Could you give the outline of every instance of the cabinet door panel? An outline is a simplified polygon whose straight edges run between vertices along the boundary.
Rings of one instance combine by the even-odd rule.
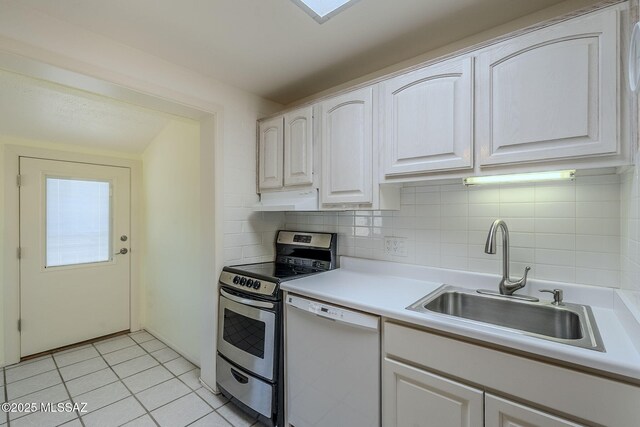
[[[283,185],[283,118],[282,116],[259,123],[259,189],[266,189],[281,188]]]
[[[326,101],[321,104],[322,116],[322,184],[321,199],[323,204],[362,203],[372,203],[372,192],[373,110],[373,88],[369,87],[340,96]]]
[[[449,61],[394,78],[382,84],[384,152],[384,170],[386,175],[415,173],[472,167],[473,119],[473,63],[471,57]]]
[[[441,427],[483,427],[483,392],[479,390],[402,363],[389,359],[385,359],[383,375],[383,425],[389,427],[407,427],[429,425]]]
[[[618,28],[616,11],[606,11],[509,40],[486,50],[479,55],[478,112],[477,123],[481,165],[543,161],[565,158],[618,153],[617,124],[617,95],[618,89],[617,40]]]
[[[312,184],[313,180],[313,136],[312,117],[313,117],[312,106],[285,114],[284,119],[284,185],[287,186]]]
[[[486,394],[485,401],[485,425],[495,427],[585,427],[583,426],[557,417],[499,397],[488,394]]]

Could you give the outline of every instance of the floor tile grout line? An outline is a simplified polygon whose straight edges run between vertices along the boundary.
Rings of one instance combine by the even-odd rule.
[[[92,392],[101,388],[115,383],[121,380],[118,378],[115,379],[115,380],[101,385],[95,388],[88,390],[84,391],[81,393],[71,397],[74,399],[83,395],[87,393]],[[106,368],[102,370],[106,370],[108,368]],[[98,371],[97,371],[93,373],[100,372]]]
[[[175,360],[181,357],[194,366],[194,368],[180,374],[183,375],[196,369],[200,369],[195,365],[193,364],[181,355],[164,363],[159,361],[158,359],[145,349],[141,346],[146,353],[159,363],[173,375],[189,389],[193,392],[195,392],[195,390],[191,388],[188,384],[179,378],[179,376],[165,366],[165,363]],[[156,337],[149,333],[150,332],[145,331],[156,339],[158,338]],[[206,401],[204,402],[209,404]],[[169,348],[171,347],[166,346]],[[175,352],[178,354],[180,353]]]
[[[55,353],[46,356],[51,357],[54,363],[55,369],[31,376],[23,379],[35,377],[35,376],[56,370],[58,374],[70,400],[74,403],[80,395],[72,397],[67,385],[67,380],[64,379],[60,371],[60,369],[75,365],[76,364],[101,357],[106,364],[106,367],[68,380],[71,381],[85,377],[105,369],[109,369],[115,374],[116,380],[93,389],[85,391],[81,394],[87,393],[117,382],[121,382],[134,399],[142,406],[146,414],[150,416],[153,421],[157,424],[157,422],[149,410],[141,403],[137,397],[137,394],[147,390],[165,382],[169,381],[174,378],[186,386],[187,393],[162,405],[153,409],[154,411],[190,394],[195,394],[197,398],[203,401],[211,410],[202,417],[209,415],[212,412],[217,412],[216,408],[215,408],[201,396],[197,393],[202,387],[194,389],[179,377],[199,368],[192,364],[193,368],[179,374],[179,375],[168,369],[165,364],[182,357],[185,358],[165,344],[165,343],[146,331],[143,331],[154,337],[141,343],[134,340],[135,344],[110,352],[102,354],[97,348],[95,344],[100,344],[100,341],[95,342],[74,351],[83,350],[89,348],[93,348],[97,351],[98,356],[93,357],[67,365],[60,367],[54,357]],[[109,364],[106,360],[104,356],[111,353],[133,347],[136,345],[141,348],[146,355],[148,355],[158,363],[158,365],[140,371],[126,377],[120,378],[113,368],[113,367],[118,365],[145,355],[145,354],[120,362],[114,365]],[[142,390],[138,391],[138,393],[133,393],[129,387],[125,384],[123,380],[131,377],[139,373],[158,367],[161,366],[169,372],[171,377],[164,381]],[[163,362],[151,353],[165,349],[166,348],[172,350],[178,355],[175,358],[167,360]],[[143,347],[142,344],[153,340],[154,338],[165,345],[165,347],[150,351]],[[6,385],[6,372],[4,367],[2,373],[5,380],[5,400],[8,400],[8,391]],[[94,411],[92,413],[125,399],[131,396],[127,396],[126,398],[120,399]],[[77,411],[74,412],[84,427],[84,421]],[[59,385],[59,383],[31,393],[35,393]],[[233,425],[230,421],[225,418],[222,414],[217,413],[226,421]],[[227,400],[220,408],[229,403]],[[10,422],[8,414],[7,415],[7,423]],[[20,396],[15,399],[18,399],[25,396]],[[185,360],[191,364],[191,362],[186,359]],[[134,419],[143,417],[143,415]],[[64,423],[71,421],[70,419]],[[41,359],[46,361],[46,358]]]
[[[163,382],[164,383],[165,382],[169,381],[174,378],[181,382],[189,390],[187,393],[161,405],[153,409],[153,411],[157,411],[156,410],[172,403],[192,393],[196,395],[198,399],[199,399],[205,403],[208,407],[212,409],[212,411],[211,412],[207,412],[203,417],[210,414],[212,412],[217,412],[215,408],[207,402],[201,396],[196,393],[196,390],[198,390],[203,387],[201,387],[195,390],[193,389],[187,384],[182,380],[179,378],[180,377],[164,366],[164,363],[161,362],[145,349],[138,343],[143,350],[150,356],[155,360],[162,366],[170,372],[173,377]],[[196,369],[200,369],[198,367],[194,365],[194,368],[187,371],[179,375],[181,375],[190,372]],[[161,383],[159,383],[147,389],[147,390],[156,386],[163,383]],[[152,336],[156,339],[158,339],[150,333],[148,334]],[[180,354],[179,357],[183,357]],[[171,360],[176,360],[177,358],[173,359]],[[146,410],[147,408],[143,406]],[[171,347],[166,346],[169,348]],[[218,415],[222,416],[221,414]],[[233,425],[232,423],[229,424]],[[187,360],[190,363],[189,361]]]
[[[10,371],[18,367],[19,366],[24,366],[28,365],[45,360],[46,360],[47,357],[52,357],[52,354],[48,354],[32,359],[21,361],[18,362],[10,365],[5,366],[6,370]]]
[[[215,412],[228,422],[231,426],[236,427],[238,427],[232,421],[227,418],[221,413],[217,410],[215,410]],[[226,403],[218,408],[219,409],[228,405],[233,405],[233,404],[229,399]],[[248,426],[252,427],[255,423],[253,423]]]
[[[66,382],[63,377],[61,373],[57,363],[54,357],[52,357],[53,362],[56,369],[64,387],[68,397],[72,404],[75,403],[68,389]],[[80,422],[83,427],[84,427],[84,423],[81,418],[80,415],[79,411],[78,411],[74,409],[74,412],[77,418]],[[65,423],[60,423],[63,424]]]
[[[133,393],[127,385],[120,378],[120,381],[126,389],[141,407],[150,417],[152,421],[157,425],[155,426],[159,426],[159,424],[147,409],[138,398],[135,393]],[[118,374],[112,369],[114,368],[109,365],[109,367],[118,378],[119,378]],[[101,356],[107,365],[108,365],[108,364],[101,353]],[[129,420],[122,424],[123,425],[133,420]],[[111,405],[106,405],[105,408],[109,406]],[[136,341],[136,345],[138,345],[137,343]],[[94,345],[95,348],[95,344],[91,344]]]
[[[5,386],[8,384],[12,384],[25,380],[30,379],[39,375],[51,372],[57,369],[58,368],[53,368],[46,371],[40,372],[33,375],[32,375],[12,381],[11,383],[6,383],[5,381]],[[5,380],[6,382],[6,377]]]

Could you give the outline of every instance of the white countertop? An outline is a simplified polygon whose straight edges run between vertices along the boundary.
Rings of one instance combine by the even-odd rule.
[[[640,380],[640,314],[637,307],[631,300],[637,297],[626,292],[607,288],[559,283],[531,279],[520,293],[539,296],[541,300],[551,299],[549,294],[537,294],[540,288],[563,288],[566,302],[590,305],[606,349],[604,353],[529,336],[501,328],[436,313],[419,313],[405,308],[445,284],[472,289],[496,289],[500,279],[498,275],[474,273],[346,257],[341,257],[341,268],[332,271],[281,283],[281,288],[286,291],[351,308],[406,322],[527,352],[606,372]]]

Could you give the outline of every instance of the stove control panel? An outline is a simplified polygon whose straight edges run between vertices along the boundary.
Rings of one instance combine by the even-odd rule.
[[[310,268],[313,268],[317,270],[330,270],[331,266],[330,262],[326,261],[319,260],[315,260],[304,258],[280,255],[276,257],[276,262],[280,264],[295,266]]]
[[[220,282],[226,285],[242,291],[250,293],[270,296],[274,295],[277,288],[276,284],[271,282],[260,280],[247,276],[225,271],[222,271],[220,278]]]

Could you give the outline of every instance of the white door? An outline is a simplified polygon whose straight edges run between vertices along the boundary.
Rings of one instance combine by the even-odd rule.
[[[385,175],[409,174],[442,170],[468,168],[472,167],[473,120],[473,58],[467,57],[454,59],[390,79],[381,85],[382,109],[382,126],[384,162]]]
[[[321,202],[325,204],[333,204],[356,203],[363,204],[372,203],[372,186],[373,172],[372,168],[374,135],[373,134],[373,102],[374,88],[368,87],[324,101],[321,105],[322,161],[322,175]]]
[[[117,332],[130,329],[130,239],[130,170],[126,168],[30,158],[20,157],[20,164],[20,259],[21,357]]]
[[[478,93],[477,140],[480,145],[480,165],[486,165],[553,160],[564,158],[616,153],[619,147],[618,128],[618,18],[616,10],[605,10],[505,41],[489,48],[478,56]]]
[[[495,396],[487,394],[485,401],[485,425],[495,427],[582,427],[582,424],[577,424],[541,411]]]
[[[284,186],[308,185],[313,183],[313,129],[312,125],[313,117],[313,111],[311,106],[297,110],[284,114]]]
[[[422,426],[455,427],[480,427],[484,426],[483,407],[483,391],[465,385],[397,361],[388,358],[384,360],[383,371],[383,426],[388,427],[407,427]]]
[[[281,188],[283,184],[283,117],[279,116],[276,118],[264,121],[259,123],[259,182],[258,184],[260,189],[274,189]]]

